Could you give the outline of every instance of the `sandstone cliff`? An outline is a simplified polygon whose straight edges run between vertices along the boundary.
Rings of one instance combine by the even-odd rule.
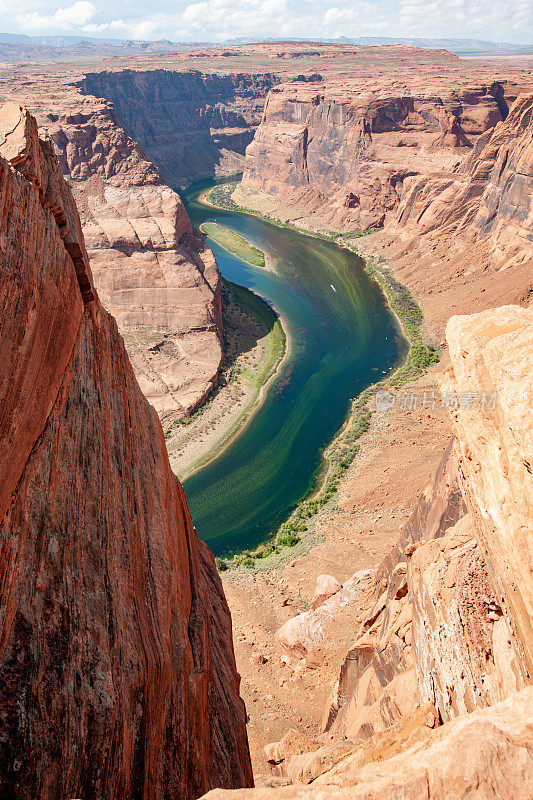
[[[464,313],[507,302],[529,303],[532,290],[532,120],[533,97],[530,77],[524,75],[521,84],[503,80],[463,85],[450,91],[428,75],[429,90],[417,92],[420,82],[408,84],[408,94],[388,85],[387,92],[372,88],[370,75],[358,92],[352,80],[311,86],[293,82],[274,87],[269,95],[262,124],[248,149],[243,181],[233,195],[238,202],[314,228],[348,231],[374,230],[373,234],[357,241],[357,249],[364,255],[385,256],[393,265],[395,274],[419,296],[434,333],[440,336],[451,313]]]
[[[165,421],[172,421],[195,409],[209,393],[216,380],[222,357],[221,344],[222,326],[220,300],[220,279],[215,259],[200,235],[194,233],[180,197],[164,184],[158,169],[147,160],[138,144],[127,135],[110,105],[96,100],[92,107],[79,113],[48,114],[41,118],[54,142],[62,170],[70,179],[80,214],[97,286],[104,306],[115,316],[126,343],[141,388]]]
[[[447,333],[452,365],[442,377],[443,389],[451,399],[454,435],[431,485],[427,488],[394,547],[371,577],[372,588],[368,594],[369,573],[358,573],[319,606],[285,624],[277,636],[287,662],[296,670],[313,667],[313,648],[320,644],[323,622],[352,601],[354,621],[366,609],[324,715],[323,736],[309,737],[292,730],[279,742],[264,748],[274,781],[300,786],[232,793],[213,791],[209,799],[266,797],[308,798],[400,796],[409,799],[530,797],[533,788],[532,663],[533,621],[531,575],[531,532],[533,485],[530,461],[533,396],[533,310],[510,306],[451,319]]]
[[[246,146],[252,141],[256,128],[260,121],[266,94],[278,80],[273,74],[203,74],[199,71],[181,72],[167,70],[125,71],[88,73],[80,84],[83,93],[107,99],[112,102],[119,118],[131,137],[141,145],[152,161],[159,165],[165,180],[172,187],[200,178],[213,176],[220,171],[228,173],[240,171]]]
[[[196,409],[215,384],[222,359],[219,276],[211,254],[190,231],[190,224],[179,198],[162,181],[174,186],[193,178],[241,169],[242,155],[260,121],[268,89],[273,88],[264,120],[251,146],[245,178],[265,183],[277,205],[290,197],[291,214],[308,215],[320,226],[360,229],[396,219],[402,198],[424,196],[414,185],[418,175],[427,183],[434,177],[438,188],[468,178],[462,166],[521,90],[532,85],[527,73],[467,63],[444,51],[425,51],[410,47],[363,47],[282,43],[123,59],[90,66],[16,67],[0,75],[0,96],[24,101],[53,140],[63,172],[69,179],[80,213],[97,287],[104,305],[116,317],[141,386],[166,425]],[[516,285],[516,296],[502,295],[500,284],[484,306],[497,303],[500,296],[512,303],[528,290],[525,266]],[[432,275],[431,264],[401,277],[412,285]],[[420,236],[411,221],[392,234],[394,245],[406,235]],[[379,246],[381,232],[371,238]],[[520,192],[518,178],[512,196]],[[424,252],[433,253],[433,242]]]
[[[393,89],[357,91],[355,82],[333,82],[317,85],[285,84],[272,89],[267,100],[263,120],[254,140],[247,150],[243,187],[294,198],[297,204],[327,221],[330,227],[337,230],[361,230],[382,227],[388,214],[397,209],[404,180],[413,175],[429,175],[450,173],[461,156],[473,146],[480,135],[500,121],[506,112],[500,101],[504,90],[501,84],[463,88],[449,92],[440,86],[440,93],[415,94],[411,89],[404,94]]]
[[[214,258],[201,236],[194,233],[180,197],[164,183],[157,167],[148,160],[139,145],[128,136],[110,103],[93,97],[85,99],[73,85],[66,85],[55,95],[50,85],[42,95],[33,90],[21,93],[52,140],[63,174],[68,177],[78,207],[96,284],[104,305],[116,318],[142,389],[166,424],[195,410],[210,392],[217,378],[222,358],[222,330],[219,272]]]
[[[35,120],[16,104],[9,104],[0,111],[1,281],[0,469],[1,561],[0,606],[0,794],[4,797],[31,798],[194,798],[210,787],[250,785],[252,780],[242,703],[231,638],[231,620],[212,555],[196,536],[181,486],[170,469],[160,422],[140,391],[116,325],[97,298],[72,195],[60,173],[50,140],[39,140]]]

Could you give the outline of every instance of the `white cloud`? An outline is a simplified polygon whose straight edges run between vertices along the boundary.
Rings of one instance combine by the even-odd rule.
[[[334,38],[340,36],[387,36],[441,38],[477,38],[528,43],[533,37],[531,0],[446,0],[173,0],[172,5],[165,0],[78,0],[71,5],[56,7],[57,0],[19,0],[17,7],[3,14],[2,29],[20,32],[43,33],[70,31],[96,36],[105,35],[121,38],[219,41],[235,37]],[[0,0],[0,8],[6,5],[6,0]]]
[[[421,0],[400,0],[400,25],[412,31],[412,35],[423,35],[439,37],[474,38],[491,38],[497,41],[506,41],[506,36],[512,40],[516,38],[513,34],[520,31],[527,35],[528,27],[530,32],[533,24],[533,6],[523,0],[507,0],[503,3],[492,0],[432,0],[428,2]]]
[[[144,19],[117,19],[104,24],[92,23],[82,29],[87,33],[120,31],[129,38],[168,38],[176,40],[206,40],[217,41],[237,37],[333,38],[339,36],[388,32],[390,17],[381,8],[382,0],[337,0],[335,6],[316,0],[245,0],[201,0],[187,4],[179,13],[155,13]]]
[[[88,23],[97,12],[96,8],[92,3],[87,0],[79,0],[72,5],[58,8],[52,15],[42,15],[36,12],[28,12],[24,14],[17,15],[16,19],[24,26],[33,31],[48,30],[60,30],[62,31],[78,29]]]

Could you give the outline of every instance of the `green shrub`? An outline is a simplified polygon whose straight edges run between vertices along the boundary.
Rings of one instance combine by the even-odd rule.
[[[277,536],[276,541],[277,545],[281,547],[292,547],[296,545],[301,540],[297,533],[289,530],[281,532],[281,529]]]
[[[440,357],[436,348],[430,345],[418,344],[412,345],[411,353],[412,363],[418,368],[422,369],[426,368],[432,364],[438,362]]]

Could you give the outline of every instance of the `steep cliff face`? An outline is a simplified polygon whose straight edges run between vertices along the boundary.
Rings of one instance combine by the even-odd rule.
[[[42,112],[38,117],[53,141],[62,171],[69,179],[79,210],[96,284],[105,307],[116,317],[143,392],[156,408],[165,424],[192,412],[208,395],[216,381],[222,357],[221,343],[222,329],[219,273],[214,257],[201,236],[194,233],[180,197],[164,183],[157,167],[148,160],[138,144],[126,134],[111,104],[94,98],[84,102],[71,89],[57,110]]]
[[[420,176],[404,180],[397,217],[391,228],[419,235],[428,233],[438,237],[453,232],[486,246],[496,267],[509,267],[531,259],[532,225],[533,214],[531,201],[533,182],[532,148],[533,136],[533,94],[521,94],[513,104],[507,117],[479,138],[472,152],[450,180],[431,181]]]
[[[251,785],[252,778],[246,739],[245,718],[231,642],[231,621],[212,555],[195,535],[182,487],[170,470],[162,430],[155,413],[141,393],[116,326],[96,295],[72,196],[60,173],[51,142],[38,139],[35,120],[13,103],[0,111],[1,280],[0,471],[0,558],[2,577],[0,588],[0,792],[4,797],[31,798],[194,798],[210,787]]]
[[[242,187],[282,196],[290,194],[308,213],[320,214],[330,226],[340,230],[360,230],[381,227],[389,214],[398,208],[403,180],[410,175],[451,172],[461,155],[472,147],[479,136],[503,118],[498,98],[503,91],[501,84],[448,91],[440,87],[441,94],[402,94],[390,89],[357,92],[355,83],[336,83],[309,86],[295,83],[274,87],[269,94],[262,123],[253,142],[248,148]]]
[[[415,715],[418,707],[430,704],[442,722],[496,704],[533,681],[531,662],[532,621],[530,573],[533,482],[527,454],[530,448],[533,390],[531,362],[533,351],[533,311],[509,306],[468,317],[452,317],[447,330],[452,366],[443,377],[443,391],[456,400],[452,414],[455,439],[445,456],[432,486],[420,500],[398,543],[376,573],[375,601],[361,627],[356,643],[345,662],[327,719],[326,730],[355,739],[367,739]]]
[[[309,47],[295,44],[235,48],[136,60],[133,68],[107,71],[68,66],[14,70],[0,76],[0,96],[24,101],[53,140],[63,173],[68,177],[78,205],[100,297],[117,320],[142,388],[167,424],[195,410],[215,385],[222,357],[219,275],[211,254],[190,231],[190,223],[179,199],[162,180],[172,185],[219,170],[237,171],[244,149],[260,120],[268,89],[273,88],[264,120],[251,146],[245,177],[273,191],[276,205],[287,199],[292,214],[307,215],[320,226],[357,230],[386,223],[394,242],[420,236],[418,221],[427,205],[435,201],[422,222],[439,215],[439,204],[447,213],[458,187],[469,183],[464,166],[487,138],[487,129],[507,114],[507,107],[528,77],[469,64],[444,51],[425,51],[402,47]],[[525,265],[518,280],[497,285],[485,305],[495,304],[500,296],[511,303],[530,291]],[[423,291],[433,292],[432,260],[407,275],[411,257],[401,278],[411,285],[426,282]],[[499,226],[501,245],[511,230],[524,233],[520,206],[512,224]],[[501,209],[491,222],[480,223],[480,239],[503,218]],[[520,181],[518,177],[511,197],[507,191],[500,207],[514,200]],[[462,290],[470,305],[481,289],[475,286],[470,297]],[[435,245],[431,241],[424,250],[429,259]],[[447,266],[448,279],[459,252]],[[475,180],[477,197],[486,190]],[[377,243],[382,233],[370,237]]]
[[[384,227],[356,243],[361,254],[387,257],[400,280],[411,288],[421,300],[431,326],[440,337],[451,314],[479,310],[502,303],[529,303],[531,298],[532,186],[533,95],[530,77],[523,75],[520,81],[483,81],[476,85],[467,81],[451,92],[445,85],[447,66],[443,65],[441,82],[428,73],[426,92],[408,80],[409,94],[402,94],[390,84],[386,93],[377,89],[384,77],[363,76],[360,88],[353,80],[312,86],[295,82],[274,87],[269,96],[263,121],[247,153],[243,182],[233,195],[237,202],[316,229],[360,230]]]
[[[165,184],[158,166],[148,160],[142,146],[164,170],[164,177],[172,186],[194,177],[213,175],[220,164],[235,172],[259,120],[265,96],[275,79],[270,75],[207,75],[194,71],[186,73],[171,70],[125,71],[113,73],[104,72],[66,78],[46,75],[37,80],[17,85],[15,96],[23,98],[53,141],[62,172],[68,178],[78,206],[95,280],[103,304],[117,320],[142,390],[158,412],[165,426],[192,412],[206,399],[216,382],[222,359],[221,289],[217,263],[202,237],[194,233],[180,197]],[[7,97],[15,95],[8,81]]]
[[[167,70],[134,71],[127,70],[120,72],[100,72],[87,74],[79,86],[83,92],[111,101],[123,125],[133,139],[141,145],[151,160],[160,166],[165,181],[173,186],[189,182],[193,179],[215,175],[222,167],[226,172],[239,171],[241,159],[260,121],[266,94],[277,81],[273,74],[254,75],[240,74],[221,75],[201,73],[197,71],[183,73]]]

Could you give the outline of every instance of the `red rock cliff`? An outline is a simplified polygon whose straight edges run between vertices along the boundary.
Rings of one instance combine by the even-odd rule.
[[[392,83],[380,87],[383,80],[374,75],[374,83],[359,90],[357,79],[310,85],[294,82],[272,88],[268,97],[262,122],[253,141],[247,149],[243,187],[285,197],[289,194],[301,208],[312,214],[318,214],[335,230],[363,230],[382,226],[388,214],[397,208],[403,181],[409,176],[443,174],[452,170],[454,165],[485,131],[503,118],[498,101],[503,86],[473,85],[450,91],[442,82],[431,91],[411,87],[403,93]]]
[[[160,423],[139,389],[115,323],[96,296],[72,196],[59,171],[51,143],[38,138],[35,121],[21,108],[11,103],[1,110],[0,155],[1,243],[0,319],[0,566],[0,796],[36,800],[64,798],[194,798],[210,787],[251,785],[252,780],[242,704],[231,639],[231,620],[211,553],[196,537],[181,485],[170,470]]]
[[[512,81],[491,81],[489,76],[464,76],[459,87],[444,63],[439,78],[422,67],[416,82],[412,77],[400,86],[401,68],[395,81],[372,73],[312,86],[295,82],[275,86],[270,92],[261,125],[247,152],[243,181],[233,194],[236,202],[312,228],[350,231],[383,228],[356,242],[361,255],[386,256],[399,279],[419,297],[430,325],[440,337],[450,316],[506,303],[528,303],[532,295],[532,204],[533,170],[531,159],[533,93],[530,76],[525,74]],[[421,85],[426,72],[427,88]]]
[[[165,185],[157,167],[149,161],[138,144],[128,136],[110,103],[94,97],[84,98],[72,84],[64,83],[56,93],[57,79],[48,77],[45,81],[9,90],[6,97],[22,97],[52,139],[61,170],[68,180],[76,201],[97,287],[103,304],[117,320],[142,390],[167,424],[195,410],[210,392],[217,378],[222,358],[222,328],[219,271],[213,255],[201,236],[194,234],[180,196]]]
[[[278,79],[272,74],[203,74],[198,71],[184,72],[160,69],[144,71],[134,70],[89,72],[80,83],[83,92],[111,101],[123,125],[133,139],[140,144],[153,162],[159,165],[165,181],[172,186],[183,184],[201,177],[212,176],[220,170],[227,173],[240,171],[242,158],[260,120],[265,98],[269,89]]]

